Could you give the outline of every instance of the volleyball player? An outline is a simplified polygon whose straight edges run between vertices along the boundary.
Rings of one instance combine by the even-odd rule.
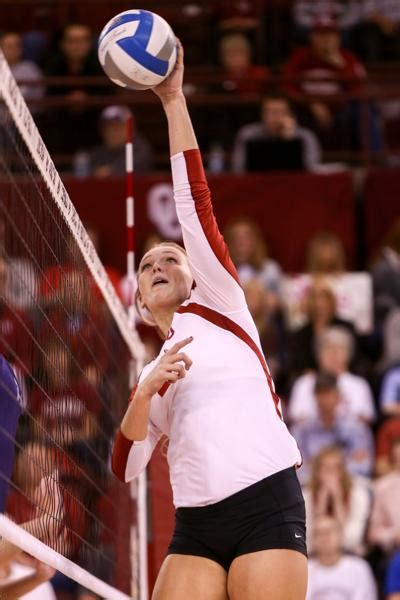
[[[183,69],[183,52],[180,47],[177,65],[172,75],[154,90],[161,100],[168,122],[175,201],[186,251],[172,243],[158,244],[145,254],[138,269],[138,304],[166,340],[159,357],[143,370],[117,435],[113,453],[113,470],[123,480],[130,481],[144,469],[158,440],[164,433],[169,437],[168,458],[176,512],[175,531],[155,586],[152,600],[303,600],[306,593],[307,570],[304,502],[295,469],[302,462],[297,446],[282,419],[280,405],[261,348],[257,331],[248,309],[226,246],[216,224],[198,147],[182,91]]]

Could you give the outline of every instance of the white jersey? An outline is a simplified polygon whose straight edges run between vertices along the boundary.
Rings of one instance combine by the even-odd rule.
[[[113,462],[114,471],[122,480],[131,481],[146,466],[157,442],[164,433],[169,439],[168,460],[175,507],[202,506],[217,502],[281,470],[301,463],[301,456],[296,443],[282,419],[279,402],[261,347],[258,332],[249,311],[232,262],[213,215],[210,195],[198,150],[190,150],[171,157],[176,207],[195,284],[190,296],[175,313],[169,335],[161,351],[190,336],[195,339],[184,350],[194,362],[184,378],[171,385],[165,384],[151,402],[149,430],[145,441],[131,443],[119,432],[114,449]],[[158,359],[143,369],[140,379],[144,378]]]
[[[355,556],[345,555],[334,565],[330,566],[325,566],[321,564],[315,559],[310,559],[308,564],[309,570],[307,595],[305,600],[377,600],[378,596],[375,581],[369,564],[361,558]]]

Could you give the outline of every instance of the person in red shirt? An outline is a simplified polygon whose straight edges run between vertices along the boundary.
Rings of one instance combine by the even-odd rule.
[[[400,438],[400,416],[396,416],[385,420],[382,424],[381,424],[376,433],[376,458],[375,471],[377,476],[387,475],[392,469],[391,461],[392,459],[392,449],[394,445]]]
[[[333,19],[326,17],[316,21],[310,35],[310,45],[295,50],[285,66],[282,73],[287,81],[285,85],[287,93],[295,100],[301,101],[310,97],[308,104],[309,124],[318,130],[319,134],[325,134],[325,139],[338,130],[348,130],[349,126],[354,136],[354,128],[358,128],[356,103],[342,98],[343,94],[351,94],[355,96],[363,90],[366,74],[364,67],[355,55],[341,47],[341,39],[336,23]]]

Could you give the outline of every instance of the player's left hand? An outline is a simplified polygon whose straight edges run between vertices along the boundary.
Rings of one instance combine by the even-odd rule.
[[[179,40],[177,38],[177,57],[175,66],[170,75],[160,84],[151,89],[160,98],[163,103],[165,103],[175,98],[183,95],[182,87],[183,83],[184,65],[183,56],[184,58],[184,53],[183,48]]]

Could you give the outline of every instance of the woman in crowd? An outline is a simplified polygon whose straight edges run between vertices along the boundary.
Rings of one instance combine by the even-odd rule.
[[[364,541],[371,502],[371,495],[368,484],[368,480],[355,476],[351,476],[346,467],[345,459],[342,450],[336,446],[329,446],[318,452],[313,461],[310,482],[303,491],[305,500],[308,532],[312,531],[314,519],[328,515],[334,517],[340,524],[343,534],[343,549],[348,552],[360,555],[364,554],[365,548]],[[307,540],[309,551],[312,552],[312,541],[308,536]]]

